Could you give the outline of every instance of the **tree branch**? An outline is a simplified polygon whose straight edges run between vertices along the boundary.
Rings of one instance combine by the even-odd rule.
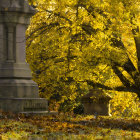
[[[124,76],[117,66],[113,65],[112,68],[114,72],[119,78],[125,87],[131,87],[130,81]]]

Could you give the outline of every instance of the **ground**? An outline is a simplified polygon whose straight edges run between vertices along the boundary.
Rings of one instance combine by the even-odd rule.
[[[14,139],[25,140],[29,138],[35,138],[40,137],[45,140],[128,140],[134,139],[139,140],[140,138],[140,119],[136,118],[124,118],[106,117],[100,116],[96,117],[92,115],[88,116],[84,115],[78,115],[60,114],[56,116],[26,116],[22,115],[6,114],[2,113],[1,115],[0,122],[0,140],[5,140]]]

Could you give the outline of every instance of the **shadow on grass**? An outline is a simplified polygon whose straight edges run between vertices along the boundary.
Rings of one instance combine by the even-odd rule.
[[[131,131],[135,131],[140,132],[140,119],[133,119],[119,118],[107,117],[103,117],[99,116],[98,118],[94,118],[94,116],[87,119],[86,120],[86,116],[80,116],[80,118],[75,118],[75,116],[65,116],[64,114],[62,115],[41,116],[29,116],[10,114],[3,114],[1,115],[5,118],[2,118],[7,121],[8,116],[11,116],[11,120],[12,118],[13,120],[25,123],[29,123],[33,125],[33,126],[37,126],[37,128],[40,128],[46,131],[47,132],[51,132],[51,130],[50,128],[60,131],[64,129],[66,127],[65,131],[69,130],[69,127],[71,127],[70,129],[78,126],[78,125],[82,127],[94,128],[98,127],[102,128],[115,129],[126,130]],[[69,126],[72,125],[74,126]]]
[[[131,131],[135,131],[140,132],[140,120],[131,119],[119,118],[114,119],[116,118],[107,117],[109,118],[105,117],[100,117],[97,119],[84,120],[80,121],[69,121],[65,120],[65,122],[75,124],[79,124],[84,126],[95,127],[107,128],[114,129],[118,129]]]

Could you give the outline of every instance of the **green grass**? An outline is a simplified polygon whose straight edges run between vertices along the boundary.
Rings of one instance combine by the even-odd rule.
[[[0,140],[5,140],[14,139],[25,140],[29,138],[30,137],[37,138],[35,137],[40,137],[45,140],[98,140],[131,140],[140,139],[140,120],[138,119],[133,119],[106,117],[99,117],[98,119],[94,119],[93,116],[74,116],[72,117],[68,116],[64,116],[64,113],[63,115],[55,116],[45,116],[47,117],[39,116],[35,116],[27,117],[14,115],[12,119],[2,118],[0,120]]]

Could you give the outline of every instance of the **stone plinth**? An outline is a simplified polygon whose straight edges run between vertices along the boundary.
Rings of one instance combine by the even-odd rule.
[[[30,72],[29,66],[25,61],[26,52],[25,51],[25,44],[26,40],[25,36],[25,32],[30,21],[30,17],[35,13],[34,9],[28,5],[28,3],[24,0],[0,0],[0,109],[4,111],[18,112],[37,111],[47,111],[48,109],[48,104],[46,100],[38,97],[38,87],[36,83],[32,81],[31,70]]]
[[[39,98],[0,98],[0,109],[1,107],[4,111],[17,112],[25,112],[40,111],[45,111],[49,108],[46,108],[47,105],[47,101],[45,99]]]
[[[104,91],[97,89],[93,90],[92,88],[89,93],[82,97],[82,102],[84,106],[84,114],[91,115],[95,115],[95,114],[99,115],[108,116],[110,115],[110,109],[109,102],[111,99],[112,98],[108,95],[102,92]]]

